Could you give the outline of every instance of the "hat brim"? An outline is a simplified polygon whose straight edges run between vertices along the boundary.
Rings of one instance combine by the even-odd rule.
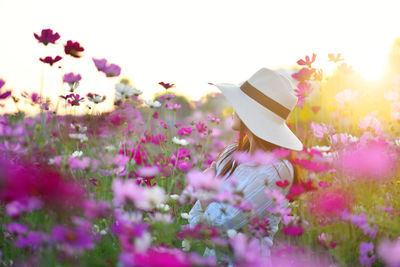
[[[240,89],[240,85],[225,83],[208,83],[214,85],[219,89],[231,104],[233,108],[240,118],[251,131],[253,133],[258,137],[271,143],[293,150],[299,151],[303,150],[303,144],[289,128],[286,124],[285,120],[258,103],[247,95]]]

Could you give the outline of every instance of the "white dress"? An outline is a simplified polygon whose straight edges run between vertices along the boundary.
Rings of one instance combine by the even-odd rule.
[[[249,163],[245,163],[239,164],[233,173],[234,175],[226,179],[230,174],[231,170],[228,171],[224,177],[224,181],[219,190],[226,188],[232,188],[229,182],[230,179],[235,179],[236,183],[236,190],[241,190],[244,194],[244,198],[252,203],[256,209],[256,213],[258,217],[268,219],[270,228],[269,236],[265,237],[260,240],[262,247],[269,252],[269,248],[272,244],[273,236],[278,230],[278,226],[280,221],[280,217],[268,212],[267,207],[275,205],[273,200],[269,199],[264,191],[268,188],[271,190],[278,189],[286,196],[293,182],[293,176],[294,174],[293,167],[289,161],[285,159],[265,166],[256,166]],[[211,202],[203,213],[200,200],[197,200],[189,213],[192,217],[189,221],[191,229],[199,222],[206,223],[214,227],[225,230],[233,229],[237,230],[246,224],[248,220],[243,212],[229,204],[218,202]],[[219,175],[223,167],[230,160],[231,154],[224,160],[219,160],[216,164],[216,175]],[[236,147],[237,142],[228,146],[222,153],[220,159],[222,159]],[[287,179],[290,184],[284,189],[277,186],[276,181]],[[215,250],[206,248],[203,256],[215,256]],[[265,186],[265,178],[269,182]]]

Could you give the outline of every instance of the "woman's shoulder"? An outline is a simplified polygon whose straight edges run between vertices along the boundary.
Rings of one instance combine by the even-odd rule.
[[[285,159],[281,159],[281,160],[276,161],[266,165],[261,166],[261,172],[271,178],[275,178],[283,181],[284,180],[288,180],[290,183],[293,179],[294,175],[294,171],[293,166],[289,160]]]

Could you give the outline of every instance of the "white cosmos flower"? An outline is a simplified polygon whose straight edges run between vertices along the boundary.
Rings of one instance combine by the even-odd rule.
[[[69,137],[73,139],[78,139],[82,142],[87,141],[88,139],[88,138],[85,134],[77,133],[72,133],[68,135],[70,136]]]
[[[186,239],[185,238],[182,242],[182,250],[185,251],[189,251],[191,247],[190,245],[190,241]]]
[[[157,205],[157,208],[162,210],[166,212],[170,210],[170,206],[167,204],[161,203]]]
[[[144,103],[151,108],[157,108],[161,106],[161,103],[160,102],[156,100],[156,101],[149,100],[145,100]]]
[[[187,219],[188,220],[192,218],[192,215],[191,215],[187,213],[181,213],[181,217],[184,219]]]
[[[150,246],[152,241],[152,239],[151,235],[147,232],[144,232],[141,237],[135,239],[134,243],[135,249],[139,252],[143,252],[147,250]]]
[[[109,152],[115,151],[116,149],[116,147],[112,145],[108,145],[104,147],[105,150]]]
[[[397,139],[394,141],[397,146],[400,146],[400,139]]]
[[[329,146],[320,146],[316,145],[316,146],[311,147],[321,152],[326,152],[330,150],[332,148]]]
[[[180,139],[176,137],[173,137],[172,139],[172,143],[173,142],[176,144],[184,146],[188,145],[188,141],[187,141],[184,139]]]
[[[385,94],[384,92],[384,97],[387,101],[392,102],[396,102],[399,98],[399,94],[398,92],[389,90]]]
[[[346,89],[336,94],[335,98],[338,103],[342,105],[343,105],[346,103],[351,102],[358,96],[358,92],[353,90]]]
[[[75,158],[80,157],[84,154],[83,153],[82,151],[74,151],[71,156],[73,157],[77,157]]]
[[[70,126],[71,128],[79,132],[83,132],[82,133],[87,131],[87,127],[85,126],[83,126],[79,124],[72,124],[71,122]]]
[[[119,83],[115,85],[116,92],[116,96],[117,100],[121,100],[122,99],[132,97],[130,96],[135,95],[137,96],[143,93],[143,92],[129,85],[123,83]]]
[[[229,238],[231,238],[237,235],[237,231],[234,229],[229,229],[228,231],[227,229],[227,234]]]
[[[174,200],[175,200],[179,199],[179,195],[177,194],[174,194],[170,195],[170,198]]]

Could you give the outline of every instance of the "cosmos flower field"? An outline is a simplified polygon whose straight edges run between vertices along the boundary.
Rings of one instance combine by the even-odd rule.
[[[337,69],[328,78],[321,69],[314,67],[317,54],[298,59],[296,71],[291,75],[299,101],[287,124],[305,144],[303,151],[276,150],[268,153],[259,151],[252,156],[238,152],[233,155],[240,162],[271,163],[282,157],[290,157],[299,174],[300,182],[290,187],[289,195],[283,196],[280,190],[288,186],[287,181],[279,181],[264,193],[277,204],[269,209],[281,218],[280,229],[274,237],[274,243],[269,256],[261,248],[256,238],[268,235],[268,220],[251,217],[254,211],[238,190],[219,192],[220,179],[204,172],[227,145],[237,140],[237,136],[230,126],[232,110],[220,94],[211,94],[201,101],[192,101],[174,93],[174,83],[160,81],[160,93],[151,100],[142,98],[142,91],[120,78],[121,67],[102,58],[92,58],[93,65],[105,79],[114,79],[114,109],[109,112],[96,112],[107,98],[94,92],[83,95],[78,84],[85,73],[66,73],[60,78],[66,86],[56,103],[36,92],[17,94],[7,84],[7,77],[0,76],[0,103],[4,109],[8,105],[17,105],[19,112],[0,115],[0,180],[1,234],[0,259],[3,266],[224,266],[215,257],[202,257],[206,246],[227,254],[236,266],[265,266],[266,258],[271,257],[274,266],[400,266],[400,183],[399,168],[400,76],[393,76],[383,90],[366,93],[354,82],[356,75],[339,54],[329,54],[327,58]],[[188,224],[189,212],[196,199],[222,201],[241,209],[251,218],[244,228],[224,230],[202,222],[191,229]],[[59,34],[48,28],[33,36],[40,46],[63,45],[65,55],[50,56],[38,59],[53,68],[66,57],[80,59],[85,51],[78,41],[67,40],[61,45]],[[60,103],[71,110],[87,105],[87,113],[82,115],[61,115],[57,113]],[[23,103],[37,108],[37,115],[27,115]],[[281,203],[288,203],[288,208],[282,208]],[[372,99],[380,105],[371,105]]]

